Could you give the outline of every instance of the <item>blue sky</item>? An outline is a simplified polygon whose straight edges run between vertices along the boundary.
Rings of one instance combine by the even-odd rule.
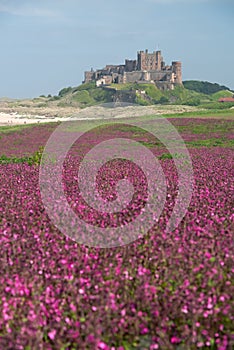
[[[0,0],[0,97],[5,96],[16,98],[34,97],[44,94],[57,94],[63,87],[79,85],[83,79],[83,72],[92,68],[101,68],[108,64],[118,64],[124,63],[125,58],[135,59],[137,50],[143,50],[147,48],[151,51],[160,49],[167,64],[174,60],[182,60],[183,70],[183,80],[194,79],[220,83],[234,89],[234,44],[234,0],[120,0],[116,1],[107,0]]]

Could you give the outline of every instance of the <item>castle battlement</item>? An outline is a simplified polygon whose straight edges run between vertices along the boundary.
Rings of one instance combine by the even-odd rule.
[[[150,54],[147,49],[144,51],[138,51],[136,60],[125,59],[125,64],[119,65],[107,65],[102,69],[86,71],[85,74],[83,83],[95,81],[97,86],[108,85],[115,83],[144,83],[148,82],[153,83],[159,88],[164,90],[173,89],[175,85],[182,85],[182,64],[178,61],[173,61],[171,65],[165,65],[161,52],[162,51],[155,51]]]

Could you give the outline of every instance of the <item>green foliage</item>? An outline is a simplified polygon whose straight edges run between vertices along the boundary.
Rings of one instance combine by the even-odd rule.
[[[44,108],[48,106],[47,103],[40,103],[38,104],[34,107],[40,108]]]
[[[135,102],[136,100],[136,104],[138,104],[142,106],[146,106],[150,105],[150,102],[144,99],[138,94],[136,96]]]
[[[141,105],[160,104],[164,104],[169,102],[169,100],[166,96],[165,97],[163,92],[157,88],[154,84],[148,84],[146,83],[138,84],[134,83],[136,84],[122,84],[121,89],[120,87],[120,91],[124,85],[126,90],[127,87],[130,90],[136,90],[145,91],[146,97],[145,99],[143,95],[138,94],[140,93],[136,93],[136,103]]]
[[[39,147],[38,151],[34,152],[33,155],[29,156],[19,157],[8,157],[5,155],[0,156],[0,164],[4,164],[21,163],[26,163],[29,165],[38,165],[40,164],[44,148],[43,146]]]
[[[64,101],[62,101],[58,103],[57,106],[62,108],[66,108],[68,105],[68,103]]]
[[[92,99],[93,98],[96,102],[100,103],[111,102],[112,100],[112,92],[110,91],[98,88],[94,89],[91,89],[89,93]]]
[[[84,90],[88,90],[96,88],[96,86],[95,82],[89,82],[87,83],[81,84],[80,86],[73,88],[73,91],[71,92],[75,93],[75,92]]]
[[[194,147],[234,147],[234,140],[229,140],[225,137],[217,139],[217,138],[206,139],[204,140],[188,141],[187,140],[186,145]]]
[[[111,102],[112,100],[111,95],[112,95],[111,91],[107,91],[103,89],[97,88],[96,89],[86,90],[79,90],[72,94],[72,100],[79,103],[81,107],[85,107],[101,103]]]
[[[163,96],[159,99],[159,103],[161,104],[165,104],[169,103],[169,98],[168,98],[164,96]]]
[[[200,106],[209,109],[223,109],[230,108],[231,104],[222,104],[222,106],[217,102],[220,97],[232,96],[232,92],[227,87],[217,84],[213,84],[208,82],[196,81],[191,80],[183,82],[183,86],[178,85],[172,90],[163,91],[159,89],[152,83],[138,83],[116,84],[111,84],[109,90],[108,88],[96,87],[95,82],[84,83],[76,87],[68,87],[61,90],[57,96],[50,98],[50,101],[55,101],[61,99],[61,103],[59,106],[65,107],[74,103],[79,105],[79,107],[88,107],[96,104],[112,102],[113,100],[113,89],[123,91],[145,91],[145,95],[136,92],[136,103],[145,106],[155,104],[172,104],[194,106]],[[216,102],[218,104],[212,104]]]
[[[212,99],[216,101],[217,101],[221,98],[226,97],[232,97],[233,95],[233,93],[231,91],[227,90],[222,90],[220,91],[219,91],[211,95]]]
[[[187,80],[189,81],[184,81],[183,84],[186,89],[195,91],[201,93],[207,94],[210,95],[222,90],[230,90],[228,87],[224,86],[222,86],[216,83],[212,83],[205,81]]]
[[[51,97],[49,101],[55,101],[60,99],[60,96],[55,96]]]
[[[223,110],[214,109],[210,109],[204,110],[206,109],[201,110],[185,112],[181,113],[177,113],[163,114],[162,115],[167,118],[177,118],[177,117],[181,118],[186,117],[190,118],[201,117],[211,118],[215,116],[220,118],[224,118],[229,117],[227,118],[234,117],[234,109],[227,108]],[[203,106],[201,105],[200,105],[199,108]]]
[[[8,125],[0,126],[0,137],[1,139],[1,134],[7,134],[16,132],[20,132],[26,129],[34,127],[38,127],[38,123],[32,123],[30,124],[26,124],[12,125]],[[53,128],[51,129],[52,131],[56,124],[60,124],[60,122],[43,122],[45,123],[40,123],[40,126],[45,125],[46,125],[47,130],[49,128]]]
[[[159,155],[159,159],[162,160],[173,159],[177,159],[184,158],[184,155],[183,154],[175,153],[174,154],[168,153],[163,153],[160,157]]]
[[[74,94],[72,95],[72,99],[74,102],[78,102],[82,108],[83,107],[90,106],[94,104],[94,99],[90,97],[89,91],[85,90],[81,90],[83,91],[78,91]]]
[[[40,146],[38,150],[39,151],[34,152],[33,155],[28,158],[27,163],[30,165],[39,165],[41,161],[42,156],[44,148],[43,146]]]
[[[7,134],[10,133],[15,132],[19,132],[24,129],[27,128],[31,127],[33,125],[37,125],[35,124],[25,124],[20,125],[8,125],[0,126],[0,134]],[[1,135],[0,136],[1,139]]]
[[[18,157],[7,157],[4,153],[1,157],[0,155],[0,164],[6,164],[15,163],[19,163],[26,162],[28,159],[28,157],[16,158]]]
[[[204,134],[217,133],[221,134],[232,133],[234,129],[234,121],[216,120],[217,121],[213,121],[213,123],[206,123],[198,124],[197,122],[193,123],[192,121],[189,125],[183,125],[177,126],[177,130],[180,132],[190,132],[193,134]]]
[[[222,102],[212,101],[210,102],[201,104],[201,107],[207,109],[224,110],[229,108],[234,107],[234,102]]]
[[[61,98],[66,97],[66,100],[62,100],[59,106],[65,107],[68,103],[72,105],[72,102],[78,103],[81,108],[90,106],[94,105],[98,103],[103,103],[112,101],[111,97],[111,91],[104,91],[104,89],[97,88],[95,82],[88,82],[90,83],[81,84],[80,86],[76,87],[70,87],[62,89],[59,93],[59,97]],[[68,96],[70,100],[67,99]]]
[[[147,85],[145,89],[146,95],[147,95],[152,99],[153,103],[159,103],[160,100],[163,96],[164,98],[162,91],[158,89],[155,85],[151,84],[150,84],[148,85]]]
[[[70,92],[72,91],[72,87],[68,87],[66,88],[62,88],[64,89],[60,90],[58,95],[61,97],[65,96],[66,95]]]
[[[164,92],[164,96],[166,96],[169,100],[174,102],[176,104],[181,104],[190,105],[194,106],[195,104],[197,106],[200,102],[201,100],[205,101],[207,100],[207,96],[203,94],[195,92],[196,91],[191,91],[187,89],[182,86],[175,86],[174,90],[169,90]]]
[[[189,99],[183,103],[184,105],[193,106],[199,106],[201,103],[201,101],[199,97],[194,97]]]

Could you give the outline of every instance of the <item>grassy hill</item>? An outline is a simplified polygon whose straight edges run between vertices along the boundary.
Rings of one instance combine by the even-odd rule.
[[[187,81],[183,81],[183,84],[186,89],[192,90],[197,92],[202,93],[209,95],[211,95],[220,91],[231,91],[228,87],[215,83],[211,83],[206,81],[188,80]]]
[[[51,100],[59,100],[59,105],[63,107],[67,105],[78,106],[82,108],[92,106],[92,105],[104,103],[112,101],[112,95],[111,91],[106,91],[101,88],[97,88],[94,83],[86,83],[88,84],[83,84],[77,87],[70,87],[62,89],[57,96],[53,96]]]
[[[200,106],[209,109],[221,109],[228,108],[234,105],[230,103],[218,103],[219,98],[232,96],[234,94],[228,88],[221,90],[222,86],[210,83],[199,82],[189,81],[190,85],[185,82],[184,86],[177,86],[172,90],[163,91],[158,89],[154,84],[150,83],[117,84],[113,84],[109,86],[100,87],[96,87],[94,82],[88,83],[75,87],[68,87],[61,90],[58,95],[48,99],[48,102],[57,101],[57,105],[61,107],[71,106],[83,108],[104,103],[112,102],[119,100],[125,102],[133,102],[141,105],[164,104],[170,104],[196,106]],[[208,93],[196,91],[200,85],[200,89],[205,91],[209,90]],[[211,93],[212,89],[217,91]],[[190,88],[194,86],[195,90]],[[201,88],[205,86],[204,90]]]
[[[219,91],[215,93],[214,93],[211,95],[212,99],[216,101],[220,99],[220,98],[227,97],[231,97],[233,96],[233,92],[232,92],[229,90],[222,90],[220,91]]]

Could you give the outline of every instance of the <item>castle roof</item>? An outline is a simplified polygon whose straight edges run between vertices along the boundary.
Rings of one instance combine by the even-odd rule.
[[[219,101],[220,102],[234,102],[234,97],[222,97],[224,98],[220,98]]]

